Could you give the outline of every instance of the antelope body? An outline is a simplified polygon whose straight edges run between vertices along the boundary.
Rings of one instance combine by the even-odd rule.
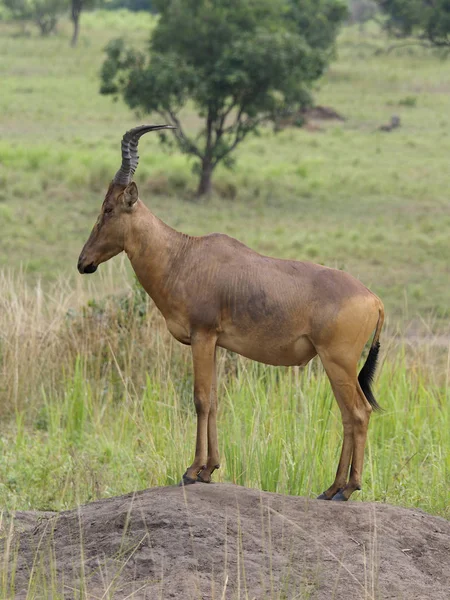
[[[122,141],[122,165],[109,187],[97,222],[80,255],[78,266],[80,273],[93,273],[98,265],[122,251],[126,252],[139,280],[165,318],[169,331],[178,341],[191,346],[194,372],[194,399],[197,415],[197,440],[194,460],[183,476],[183,483],[210,482],[212,472],[220,466],[216,423],[217,397],[215,358],[217,345],[257,361],[273,365],[305,365],[318,354],[325,368],[342,415],[344,434],[343,444],[335,481],[319,498],[331,500],[347,500],[354,491],[360,488],[368,423],[373,408],[379,408],[370,388],[375,369],[384,314],[382,301],[348,273],[311,263],[277,259],[263,256],[230,237],[220,234],[193,237],[177,232],[158,219],[139,199],[137,187],[131,180],[138,163],[137,146],[140,136],[149,131],[170,126],[141,126],[127,132]],[[367,361],[357,377],[357,364],[366,343],[375,329]]]

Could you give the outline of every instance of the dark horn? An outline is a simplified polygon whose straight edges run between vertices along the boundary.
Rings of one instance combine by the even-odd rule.
[[[113,182],[125,186],[130,182],[138,165],[139,157],[137,151],[139,140],[142,135],[148,132],[163,129],[175,129],[175,127],[168,125],[142,125],[134,128],[126,132],[123,137],[121,143],[122,163],[114,178]]]

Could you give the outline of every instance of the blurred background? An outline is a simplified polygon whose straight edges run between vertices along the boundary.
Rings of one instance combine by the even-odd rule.
[[[108,185],[120,165],[120,139],[126,130],[144,122],[176,124],[177,134],[148,135],[140,141],[140,163],[135,176],[141,198],[155,214],[176,229],[194,235],[223,231],[266,255],[316,262],[350,272],[382,298],[389,316],[382,343],[386,355],[375,394],[386,411],[371,422],[363,498],[403,503],[447,515],[450,477],[449,369],[450,315],[450,206],[448,198],[450,141],[450,5],[444,0],[117,0],[0,0],[0,405],[3,417],[0,455],[0,500],[12,507],[57,508],[142,487],[176,482],[190,459],[195,425],[189,352],[170,339],[161,320],[121,256],[100,267],[96,275],[82,278],[76,271],[77,257],[94,223]],[[320,366],[314,362],[304,371],[267,368],[224,352],[220,356],[223,466],[221,478],[265,489],[307,495],[321,492],[332,481],[340,443],[340,417]]]

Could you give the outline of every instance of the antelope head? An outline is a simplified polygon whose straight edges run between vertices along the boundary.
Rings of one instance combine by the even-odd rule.
[[[121,142],[122,163],[114,178],[110,184],[102,205],[101,211],[89,237],[82,250],[78,262],[78,270],[82,275],[95,272],[98,265],[110,259],[124,250],[124,242],[126,233],[129,228],[130,221],[133,217],[138,196],[138,190],[136,184],[131,180],[137,167],[139,158],[137,150],[140,137],[147,132],[163,129],[174,129],[169,125],[144,125],[132,129],[126,132]]]

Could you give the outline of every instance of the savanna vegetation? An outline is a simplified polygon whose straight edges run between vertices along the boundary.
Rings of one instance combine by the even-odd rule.
[[[423,43],[436,47],[450,47],[450,6],[447,0],[438,0],[431,2],[427,0],[377,0],[378,5],[387,18],[383,25],[391,36],[399,38],[414,37]]]
[[[172,339],[144,293],[131,287],[117,295],[114,268],[105,267],[98,281],[92,279],[87,289],[57,283],[46,295],[40,288],[30,291],[23,280],[3,278],[1,282],[1,323],[4,339],[2,361],[11,368],[3,373],[2,408],[5,418],[0,445],[0,501],[4,506],[20,508],[63,509],[78,503],[146,487],[177,484],[183,468],[190,462],[196,424],[192,395],[192,370],[189,350]],[[213,478],[289,494],[315,496],[333,480],[341,442],[341,419],[326,376],[316,360],[305,369],[272,368],[220,351],[219,356],[219,426],[222,467]],[[449,516],[448,495],[450,429],[448,392],[442,370],[429,366],[436,353],[428,343],[411,349],[384,337],[385,359],[376,385],[377,397],[385,410],[373,417],[369,433],[363,489],[358,498],[421,507],[429,512]]]
[[[84,14],[77,50],[68,47],[70,21],[62,19],[57,34],[42,40],[37,33],[22,37],[16,24],[0,22],[1,129],[0,152],[0,403],[2,414],[0,446],[0,503],[9,508],[60,509],[101,497],[150,486],[175,483],[190,460],[195,423],[191,394],[192,380],[189,351],[170,339],[161,320],[119,257],[99,269],[98,275],[82,279],[76,272],[77,256],[94,222],[108,184],[120,164],[120,138],[127,128],[159,117],[133,113],[119,97],[117,102],[99,93],[105,45],[113,38],[131,35],[135,47],[145,49],[156,18],[146,13],[102,11]],[[385,54],[386,38],[377,25],[368,25],[362,38],[357,28],[345,28],[338,39],[338,56],[312,90],[317,104],[333,107],[347,119],[275,131],[263,125],[259,137],[249,138],[236,148],[234,170],[218,164],[211,198],[195,201],[196,178],[190,158],[173,149],[167,152],[150,136],[141,142],[137,181],[142,199],[168,224],[193,235],[222,230],[266,254],[315,261],[347,270],[370,286],[385,302],[390,321],[383,339],[385,358],[374,390],[385,411],[371,420],[362,498],[414,506],[448,517],[450,402],[448,387],[449,251],[448,156],[450,152],[448,62],[437,53],[414,45]],[[333,479],[341,435],[340,418],[322,368],[314,362],[303,371],[268,368],[225,353],[220,355],[220,442],[224,460],[218,478],[274,491],[315,496]],[[188,132],[195,136],[202,123],[189,102],[182,114]],[[389,134],[377,128],[399,114],[402,126]]]
[[[121,38],[112,41],[107,47],[107,58],[102,67],[102,93],[120,95],[130,107],[159,115],[164,122],[175,127],[173,136],[160,135],[166,143],[175,140],[178,149],[192,158],[194,170],[199,173],[198,196],[211,193],[213,174],[219,164],[232,168],[236,148],[250,135],[260,133],[261,125],[275,123],[280,117],[297,112],[311,103],[311,89],[315,81],[322,75],[334,53],[336,35],[347,13],[346,6],[338,0],[325,0],[321,2],[299,2],[295,0],[261,0],[257,2],[218,2],[181,0],[172,2],[156,2],[159,17],[147,53],[134,49]],[[186,132],[186,108],[190,105],[202,123],[193,135]]]

